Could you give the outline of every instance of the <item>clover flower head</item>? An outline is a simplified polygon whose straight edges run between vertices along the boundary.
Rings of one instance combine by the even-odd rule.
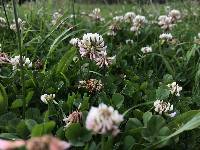
[[[182,87],[181,87],[175,82],[172,83],[167,85],[169,87],[171,94],[175,94],[176,96],[180,96],[180,92],[182,91]]]
[[[181,14],[179,10],[174,10],[176,9],[172,10],[171,10],[168,15],[170,17],[171,17],[173,22],[181,19]]]
[[[78,39],[80,38],[72,38],[69,42],[70,44],[76,47],[77,47],[80,40]]]
[[[101,12],[100,8],[96,8],[92,11],[93,12],[89,14],[89,18],[90,16],[93,20],[98,21],[104,21],[105,19],[101,16]]]
[[[0,64],[9,63],[10,63],[10,60],[7,54],[5,53],[0,52]]]
[[[88,34],[84,34],[82,40],[80,40],[79,45],[78,45],[80,49],[79,50],[79,51],[81,55],[81,57],[87,57],[91,59],[92,60],[93,60],[98,57],[98,53],[102,51],[105,51],[107,47],[106,45],[105,47],[104,41],[102,36],[96,33],[92,34],[94,33],[86,33]]]
[[[143,27],[146,22],[147,24],[147,21],[145,17],[145,16],[138,15],[136,16],[135,17],[132,21],[132,28],[131,26],[130,31],[136,32],[139,33],[139,30]]]
[[[5,27],[6,25],[6,20],[2,17],[0,17],[0,27]]]
[[[127,39],[126,42],[126,44],[133,44],[134,43],[133,40],[129,39]]]
[[[145,16],[138,15],[136,16],[135,17],[132,21],[133,21],[133,25],[136,26],[141,26],[145,24],[146,22],[147,24],[147,21],[145,17]]]
[[[154,108],[155,106],[154,111],[157,112],[161,115],[164,113],[168,113],[167,114],[172,111],[173,111],[173,105],[172,105],[168,102],[164,102],[163,100],[159,100],[159,99],[155,101],[154,104]]]
[[[171,41],[173,38],[172,34],[170,33],[164,33],[162,34],[158,37],[162,40],[167,41]]]
[[[157,19],[159,20],[158,25],[162,27],[161,28],[165,30],[169,30],[172,29],[172,28],[174,25],[172,21],[172,17],[163,15],[164,16],[161,16]]]
[[[81,113],[78,109],[77,111],[72,112],[69,116],[63,119],[63,120],[66,124],[65,128],[69,127],[72,123],[79,123],[82,119],[82,111]]]
[[[124,16],[125,23],[126,22],[133,22],[131,21],[135,18],[136,14],[133,12],[127,12]]]
[[[119,22],[119,23],[124,21],[124,16],[117,16],[113,17],[113,19],[114,22]]]
[[[103,67],[107,67],[111,65],[111,63],[112,65],[114,61],[116,57],[117,56],[109,57],[107,56],[107,52],[105,51],[103,51],[99,53],[99,57],[95,58],[96,64],[97,65],[101,68]]]
[[[112,36],[116,36],[117,32],[121,29],[120,25],[116,22],[112,22],[109,26],[109,30],[107,34],[107,35]]]
[[[145,55],[145,53],[149,53],[152,52],[152,48],[148,46],[146,47],[141,48],[141,50]]]
[[[117,33],[116,32],[111,30],[112,31],[108,31],[107,34],[109,36],[116,36]]]
[[[10,62],[13,66],[13,70],[15,70],[19,67],[20,63],[20,56],[18,56],[20,55],[16,56],[10,59]],[[24,56],[22,56],[22,60],[23,66],[25,66],[29,68],[33,67],[32,66],[32,63],[29,58],[27,58]]]
[[[51,102],[55,103],[56,104],[58,103],[54,100],[55,98],[55,94],[43,94],[43,96],[42,94],[40,98],[41,100],[41,101],[45,103],[46,104],[47,104]]]
[[[51,20],[52,25],[55,25],[59,19],[63,16],[62,14],[58,12],[54,12],[52,16],[52,22]]]
[[[26,23],[25,21],[24,21],[20,18],[18,18],[19,29],[22,30],[26,28],[24,27]],[[10,29],[16,32],[17,32],[17,29],[16,24],[14,19],[11,25],[10,24]]]
[[[91,93],[98,92],[102,90],[103,86],[102,81],[100,80],[94,79],[90,79],[88,80],[84,81],[86,80],[80,81],[79,80],[79,84],[78,88],[85,88]]]
[[[123,115],[119,114],[120,113],[111,106],[108,106],[102,103],[97,107],[91,107],[91,108],[86,119],[86,127],[87,129],[92,131],[95,134],[103,134],[112,133],[113,136],[115,136],[120,132],[119,127],[120,124],[123,120]]]

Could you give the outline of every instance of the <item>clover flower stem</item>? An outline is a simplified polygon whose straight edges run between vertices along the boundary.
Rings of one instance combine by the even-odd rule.
[[[105,150],[105,135],[101,135],[101,150]]]
[[[6,9],[5,5],[4,0],[1,0],[2,5],[4,13],[8,27],[9,29],[10,25],[8,18]]]
[[[19,25],[18,20],[17,7],[16,0],[12,0],[13,6],[14,15],[15,21],[17,32],[18,48],[20,55],[20,80],[22,88],[22,92],[23,108],[23,117],[25,117],[25,111],[26,107],[25,94],[24,74],[23,62],[22,49],[21,34]]]

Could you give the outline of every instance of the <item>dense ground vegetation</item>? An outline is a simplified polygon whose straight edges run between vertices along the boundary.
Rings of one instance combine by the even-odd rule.
[[[25,146],[28,150],[33,150],[36,145],[42,149],[63,149],[67,148],[91,150],[100,149],[104,150],[111,149],[178,149],[198,150],[200,146],[200,113],[199,109],[200,103],[200,52],[200,9],[199,4],[192,2],[176,2],[172,3],[148,5],[123,4],[119,5],[87,5],[60,1],[56,2],[46,1],[29,3],[17,7],[17,15],[14,11],[12,3],[8,3],[0,11],[0,139],[0,149],[6,149],[5,146],[12,148]]]

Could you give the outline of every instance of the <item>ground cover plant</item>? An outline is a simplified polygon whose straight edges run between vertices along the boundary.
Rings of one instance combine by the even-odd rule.
[[[28,3],[18,6],[14,0],[1,6],[0,17],[0,150],[15,149],[41,150],[46,149],[54,150],[75,149],[93,150],[126,149],[179,149],[198,150],[200,137],[200,113],[199,109],[200,103],[200,57],[200,8],[198,2],[172,2],[161,5],[157,4],[146,5],[130,4],[105,5],[101,4],[85,5],[67,1],[41,1],[34,3]]]

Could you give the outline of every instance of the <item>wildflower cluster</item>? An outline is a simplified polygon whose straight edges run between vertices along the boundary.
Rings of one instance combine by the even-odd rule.
[[[0,27],[2,27],[2,28],[6,26],[6,20],[2,17],[0,17]]]
[[[112,107],[110,105],[109,107],[106,105],[102,103],[97,107],[92,107],[90,110],[86,119],[86,128],[92,131],[96,134],[106,134],[110,132],[111,132],[113,136],[117,135],[119,132],[120,131],[118,127],[123,120],[123,115],[119,114],[119,112]]]
[[[78,109],[77,111],[72,112],[69,116],[63,119],[63,120],[66,124],[65,128],[69,127],[72,123],[80,123],[80,122],[82,119],[82,111],[81,113]]]
[[[144,26],[145,23],[147,23],[147,21],[145,17],[146,16],[137,15],[132,21],[132,28],[131,26],[130,30],[136,33],[140,33],[140,29]]]
[[[111,23],[108,28],[109,28],[109,31],[107,33],[108,36],[116,36],[117,32],[121,30],[121,23],[123,22],[124,18],[123,16],[115,16],[115,18],[114,16],[111,22]]]
[[[89,17],[93,20],[97,22],[106,20],[101,16],[101,12],[100,8],[95,8],[89,15]]]
[[[54,12],[52,16],[52,22],[51,20],[52,25],[55,25],[58,21],[63,15],[62,14],[58,12]]]
[[[152,52],[152,48],[148,46],[146,47],[141,48],[141,50],[144,54]]]
[[[73,39],[69,42],[72,44],[79,47],[79,50],[81,57],[85,57],[95,61],[97,65],[101,68],[103,67],[107,67],[112,64],[115,58],[115,56],[113,57],[108,57],[107,54],[107,50],[106,52],[107,46],[105,44],[102,36],[96,33],[86,33],[88,34],[84,34],[82,40],[80,40],[76,38]]]
[[[9,63],[10,63],[10,60],[7,54],[5,53],[0,52],[0,64]]]
[[[103,85],[101,81],[101,80],[94,79],[90,79],[86,81],[85,80],[83,81],[79,81],[79,86],[77,87],[81,88],[85,88],[91,93],[100,91],[103,87]]]
[[[169,112],[173,111],[173,104],[172,106],[169,102],[165,102],[162,100],[156,100],[154,103],[154,111],[160,114],[161,115],[165,113],[165,114],[171,116],[169,117],[173,117],[177,114],[175,113],[171,113]]]
[[[18,18],[19,31],[20,30],[21,31],[25,29],[25,24],[27,23],[20,18]],[[10,24],[10,29],[16,32],[17,32],[17,29],[16,24],[14,19],[11,25]]]
[[[170,33],[164,33],[160,35],[159,38],[164,41],[168,42],[172,40],[173,38],[172,34]]]
[[[55,100],[55,94],[48,94],[50,95],[46,94],[42,94],[44,95],[41,95],[41,101],[45,103],[46,104],[53,102],[53,103],[57,104],[57,102]]]
[[[16,56],[10,59],[10,62],[13,66],[13,70],[19,69],[18,68],[20,65],[20,56],[18,56],[20,55]],[[27,58],[24,56],[22,56],[22,60],[23,66],[28,66],[26,67],[31,68],[32,67],[32,63],[29,58]]]
[[[171,94],[178,96],[180,96],[180,91],[182,91],[182,87],[181,87],[175,82],[172,83],[167,85],[169,87]]]
[[[175,25],[177,21],[181,19],[181,14],[179,10],[171,10],[168,15],[165,15],[159,16],[158,21],[159,19],[158,23],[159,27],[160,25],[162,29],[167,30],[171,30],[174,25]]]

